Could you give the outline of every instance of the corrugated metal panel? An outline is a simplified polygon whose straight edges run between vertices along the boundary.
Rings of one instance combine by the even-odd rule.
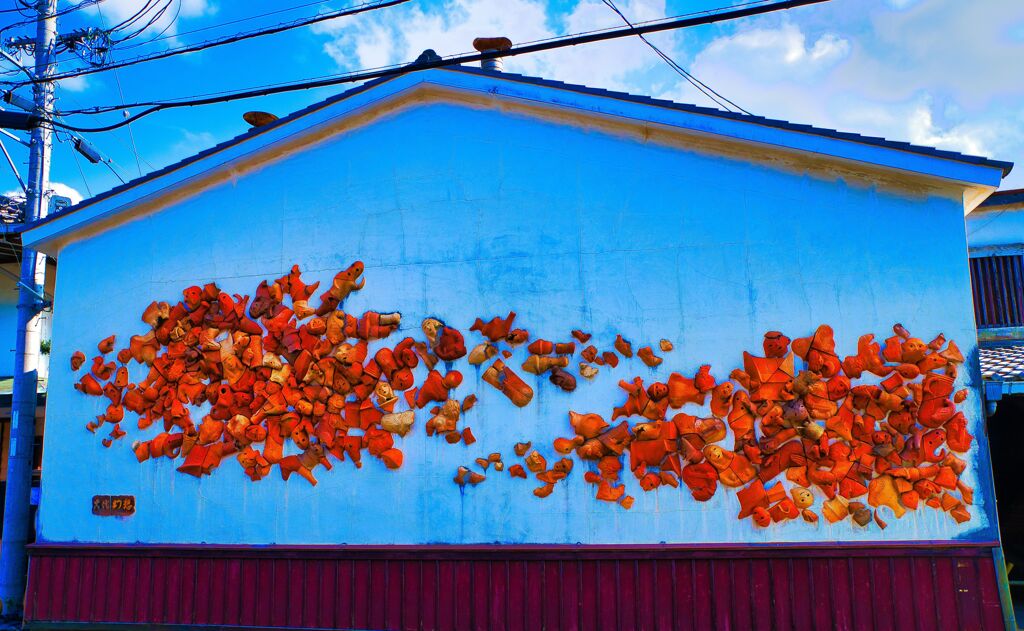
[[[970,267],[976,320],[979,328],[1024,326],[1024,256],[1020,255],[978,257],[970,259]]]
[[[264,628],[439,630],[742,629],[1001,629],[1003,621],[990,547],[906,547],[826,549],[775,548],[771,549],[607,548],[387,549],[349,551],[345,549],[53,546],[33,550],[25,617],[31,629],[75,623],[195,626],[218,625]]]

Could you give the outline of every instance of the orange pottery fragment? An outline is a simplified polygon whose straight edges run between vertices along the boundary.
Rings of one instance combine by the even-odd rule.
[[[625,486],[621,485],[614,487],[610,485],[607,481],[602,480],[599,484],[596,499],[609,502],[617,502],[625,495]]]
[[[510,333],[512,324],[516,316],[515,312],[510,312],[504,319],[496,316],[486,323],[478,317],[470,328],[471,331],[478,331],[492,342],[496,342],[500,340],[504,340]]]
[[[531,401],[533,396],[533,390],[520,378],[500,360],[497,360],[483,372],[482,379],[503,393],[516,406],[523,407]]]
[[[621,334],[618,334],[614,343],[614,347],[617,352],[625,358],[629,358],[633,357],[633,352],[631,343],[623,338]]]
[[[663,359],[654,355],[652,348],[649,346],[644,346],[637,352],[637,356],[649,367],[655,367],[659,365],[663,362]]]
[[[85,354],[81,351],[76,351],[72,354],[70,362],[72,371],[77,371],[84,363],[86,360]]]

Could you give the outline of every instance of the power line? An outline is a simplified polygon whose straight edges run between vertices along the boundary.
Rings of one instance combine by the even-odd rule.
[[[131,148],[134,155],[139,176],[141,176],[142,172],[140,159],[131,125],[126,126],[131,144]],[[115,69],[113,72],[119,95],[122,101],[124,101],[124,94],[120,80],[118,71]],[[105,17],[100,7],[97,7],[97,11],[100,17],[101,21],[105,21]],[[181,6],[181,0],[179,0],[178,5],[179,11]],[[171,20],[176,19],[177,15]]]
[[[205,105],[368,80],[399,75],[414,71],[532,53],[630,36],[689,27],[756,15],[824,2],[829,0],[782,0],[771,4],[719,11],[696,17],[666,19],[619,29],[607,29],[574,35],[557,37],[531,44],[516,46],[507,50],[458,55],[443,59],[439,57],[419,59],[410,64],[388,66],[378,70],[352,72],[329,78],[240,91],[214,97],[171,101],[153,101],[92,108],[85,110],[64,112],[64,114],[95,114],[140,107],[148,108],[120,122],[100,127],[79,127],[51,121],[46,121],[58,127],[79,132],[97,132],[113,130],[153,113],[167,109]]]
[[[184,46],[92,68],[86,68],[54,75],[45,80],[54,81],[97,73],[188,53],[196,52],[245,40],[274,34],[333,19],[362,13],[406,3],[411,0],[378,0],[335,11],[324,13],[263,29],[233,35],[188,46]],[[27,85],[41,81],[34,78],[14,85],[11,90]]]
[[[105,0],[83,0],[77,4],[53,13],[53,17],[60,17],[97,4]],[[35,24],[38,19],[32,18],[0,27],[0,34],[13,28]]]
[[[648,46],[674,70],[713,102],[725,109],[731,111],[729,105],[731,105],[741,112],[750,115],[750,112],[741,107],[722,95],[690,73],[643,35],[638,33],[638,37]],[[614,11],[632,29],[633,24],[619,9],[612,0],[602,0],[604,4]]]
[[[322,5],[324,0],[318,0],[316,1],[254,15],[234,19],[203,27],[177,32],[172,35],[168,35],[164,36],[163,33],[144,42],[137,43],[124,47],[124,49],[136,48],[167,39],[175,38],[200,32],[222,28],[231,25],[270,16],[294,11],[311,6]]]

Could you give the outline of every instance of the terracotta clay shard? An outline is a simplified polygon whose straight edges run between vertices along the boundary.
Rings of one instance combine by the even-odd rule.
[[[549,378],[550,382],[566,392],[571,392],[575,390],[577,386],[576,378],[569,372],[558,367],[554,367],[551,371]]]
[[[623,338],[621,334],[618,334],[614,343],[615,350],[621,355],[626,358],[633,358],[633,353],[631,343]]]
[[[549,482],[543,486],[533,490],[534,495],[539,498],[545,498],[549,496],[553,491],[554,487],[554,483]]]
[[[676,372],[670,374],[667,384],[669,392],[668,396],[669,406],[673,408],[679,408],[688,403],[693,403],[699,405],[704,405],[706,398],[706,393],[697,389],[693,379],[685,377]]]
[[[898,489],[894,480],[890,475],[882,475],[872,479],[868,486],[868,504],[873,507],[887,506],[891,509],[897,518],[901,518],[905,514],[906,510],[900,502]]]
[[[674,345],[669,340],[665,339],[660,339],[659,346],[662,352],[670,352],[674,349]]]
[[[537,355],[530,355],[522,365],[523,370],[532,374],[538,375],[542,375],[555,368],[564,368],[568,366],[569,362],[569,357],[552,357]]]
[[[947,348],[939,353],[944,359],[953,364],[959,364],[964,362],[964,357],[954,341],[950,340]]]
[[[515,444],[513,448],[514,452],[517,456],[522,457],[527,453],[532,445],[532,442],[520,442]]]
[[[719,478],[723,485],[733,487],[738,487],[750,481],[757,475],[757,471],[747,458],[742,454],[725,450],[716,445],[707,445],[704,449],[704,454],[710,464],[717,468]]]
[[[822,515],[831,523],[835,523],[846,518],[849,514],[846,502],[842,497],[836,496],[824,502],[822,506]]]
[[[474,347],[469,354],[468,360],[471,365],[480,365],[498,353],[498,349],[492,344],[488,342],[484,342]]]
[[[579,414],[570,410],[569,415],[570,424],[576,434],[585,439],[595,438],[608,429],[609,425],[600,415],[591,413],[589,414]]]
[[[652,348],[648,346],[643,347],[637,352],[637,356],[649,367],[656,367],[662,363],[663,359],[654,355]]]
[[[546,355],[554,352],[555,344],[547,340],[539,339],[530,343],[527,348],[529,353],[537,355]]]
[[[521,464],[515,464],[510,466],[508,470],[510,477],[517,478],[515,477],[526,479],[527,475],[524,468]]]
[[[454,361],[466,355],[466,351],[462,334],[458,330],[445,326],[440,329],[437,343],[433,348],[435,354],[443,361]]]
[[[490,367],[485,370],[482,376],[483,380],[501,392],[515,405],[519,407],[524,407],[532,400],[533,390],[517,375],[500,360],[496,360]]]
[[[461,438],[465,445],[469,446],[476,442],[476,439],[472,432],[471,428],[467,426],[468,427],[464,427],[461,433]]]
[[[577,445],[577,443],[571,439],[560,437],[553,440],[553,447],[556,452],[562,454],[570,454]]]
[[[332,281],[331,287],[320,297],[322,304],[328,305],[332,304],[337,305],[344,302],[347,297],[353,292],[362,289],[365,285],[365,279],[360,278],[364,271],[364,264],[360,261],[356,261],[347,268],[337,273]]]
[[[513,329],[505,338],[505,342],[514,347],[527,342],[530,338],[529,332],[523,329]]]
[[[766,508],[760,506],[753,508],[752,515],[752,519],[755,524],[760,527],[765,528],[772,524],[772,520],[771,516]]]
[[[85,394],[95,396],[99,396],[103,394],[103,388],[95,378],[92,373],[85,373],[75,385],[75,389]]]
[[[775,331],[770,331],[764,334],[763,345],[764,354],[768,358],[781,358],[786,356],[791,340],[781,332]]]
[[[511,330],[512,324],[516,316],[515,312],[511,312],[504,318],[496,316],[486,323],[478,317],[470,328],[470,331],[478,331],[492,342],[496,342],[505,339],[509,334]]]
[[[694,499],[698,501],[708,501],[716,493],[719,478],[717,469],[709,463],[690,464],[684,467],[683,466],[681,478],[689,489]]]
[[[604,363],[613,368],[615,368],[618,366],[619,360],[618,356],[614,352],[606,351],[601,355],[601,359],[605,362]]]
[[[72,355],[70,360],[71,370],[76,371],[83,365],[86,360],[86,355],[81,351],[75,351]]]
[[[404,412],[384,414],[381,418],[381,427],[386,431],[397,434],[404,437],[410,430],[415,420],[415,413],[412,409]]]
[[[834,331],[829,325],[821,324],[812,336],[793,340],[792,345],[793,352],[799,357],[807,362],[808,369],[818,373],[827,378],[837,374],[840,368],[840,363],[835,351]]]
[[[534,473],[538,473],[545,470],[547,465],[546,460],[538,451],[533,451],[526,457],[525,462],[527,469]]]
[[[598,486],[598,491],[596,495],[596,499],[614,503],[619,501],[625,494],[625,485],[613,486],[608,482],[602,480]]]
[[[582,345],[586,343],[592,338],[591,334],[583,332],[582,330],[576,329],[571,332],[572,337],[579,341]]]
[[[116,335],[112,335],[106,338],[105,338],[98,343],[97,347],[100,353],[104,355],[111,352],[114,347],[116,339]]]

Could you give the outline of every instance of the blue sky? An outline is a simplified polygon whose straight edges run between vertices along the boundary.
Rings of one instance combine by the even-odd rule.
[[[1011,0],[833,0],[826,3],[761,17],[652,36],[652,40],[710,86],[752,113],[1022,162],[1003,187],[1024,187],[1024,43],[1024,1]],[[128,101],[156,99],[238,89],[411,60],[427,47],[444,54],[469,51],[474,36],[501,34],[519,42],[620,24],[618,16],[597,0],[414,0],[404,5],[198,53],[62,82],[58,89],[58,108],[67,109]],[[240,114],[255,108],[283,115],[345,88],[339,87],[155,114],[123,129],[88,136],[109,157],[120,176],[127,180],[192,154],[246,130]],[[506,70],[707,105],[712,104],[634,38],[506,60]],[[167,27],[164,39],[112,53],[115,59],[261,27],[352,4],[303,0],[172,0],[181,3],[176,20],[163,19],[152,32],[128,43],[138,45]],[[98,193],[119,183],[108,169],[76,159],[68,143],[57,143],[52,172],[56,192],[74,197]],[[634,22],[727,5],[725,0],[618,0],[618,7]],[[133,13],[144,0],[105,0],[95,8],[73,12],[60,22],[61,30],[113,22]],[[118,119],[116,114],[103,117],[77,116],[70,121],[87,126]],[[17,188],[8,168],[0,164],[0,191]],[[9,140],[5,144],[19,165],[27,159],[27,150]],[[229,22],[300,5],[308,6],[240,22]],[[82,64],[73,57],[65,56],[62,71]],[[9,23],[16,14],[0,14],[0,22]],[[0,0],[5,9],[16,0]]]

